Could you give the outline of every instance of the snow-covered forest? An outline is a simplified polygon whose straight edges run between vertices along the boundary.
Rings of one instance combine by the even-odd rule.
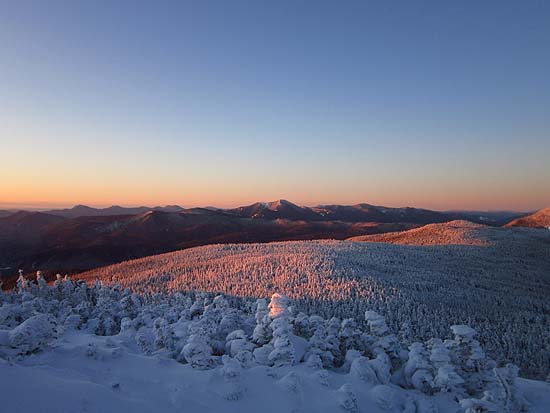
[[[202,411],[383,412],[505,412],[540,411],[550,399],[550,389],[547,384],[518,378],[518,368],[512,364],[499,365],[484,353],[474,329],[465,325],[448,326],[452,338],[444,340],[436,338],[406,344],[392,333],[383,316],[369,309],[359,318],[322,317],[313,313],[300,312],[291,300],[279,294],[255,300],[203,293],[135,294],[117,287],[60,278],[49,286],[39,274],[37,282],[30,282],[21,276],[16,289],[0,295],[0,387],[12,397],[3,397],[2,403],[10,412],[29,411],[40,404],[43,412],[74,411]]]
[[[449,325],[467,324],[479,331],[479,339],[487,353],[501,364],[509,360],[520,366],[522,377],[546,378],[550,370],[550,237],[545,230],[526,230],[490,229],[497,232],[499,239],[490,239],[487,246],[459,245],[429,246],[411,246],[330,241],[289,242],[258,244],[214,245],[139,259],[91,271],[80,276],[92,283],[97,277],[106,283],[115,283],[139,293],[160,293],[168,291],[195,291],[218,292],[234,296],[260,298],[278,291],[294,299],[296,310],[329,318],[334,317],[360,319],[367,309],[383,314],[390,329],[406,344],[436,337],[451,337]]]

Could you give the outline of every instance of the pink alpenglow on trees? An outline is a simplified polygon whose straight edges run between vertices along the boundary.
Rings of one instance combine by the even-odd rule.
[[[278,293],[274,293],[271,298],[269,306],[269,316],[274,319],[281,317],[285,317],[289,316],[289,302],[288,298]]]

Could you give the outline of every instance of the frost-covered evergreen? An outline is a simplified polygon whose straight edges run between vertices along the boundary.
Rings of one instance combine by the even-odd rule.
[[[550,250],[545,242],[535,241],[518,230],[494,245],[479,247],[452,245],[421,247],[379,244],[325,241],[276,243],[243,245],[213,245],[144,258],[94,270],[82,276],[92,282],[97,278],[142,294],[173,292],[214,291],[241,297],[270,297],[274,291],[294,299],[292,304],[296,311],[329,319],[333,317],[361,320],[366,310],[374,311],[383,316],[391,332],[398,335],[404,349],[414,342],[424,342],[434,337],[449,338],[449,324],[468,324],[480,333],[477,338],[488,355],[499,363],[513,362],[521,367],[522,375],[545,378],[550,370],[550,309],[550,281],[544,275],[550,273]],[[268,327],[269,321],[258,328],[256,338],[265,344],[271,340]],[[299,332],[304,326],[302,317],[294,323],[295,333],[309,339],[314,330]],[[191,310],[193,317],[200,315],[204,302],[201,298]],[[514,286],[517,294],[510,294],[510,286]],[[336,354],[340,363],[346,355]],[[390,354],[392,364],[398,360]],[[503,231],[493,229],[497,236]]]
[[[422,343],[412,343],[409,349],[408,359],[404,367],[404,374],[407,384],[425,393],[430,394],[432,393],[434,386],[434,379],[431,366],[428,359],[428,355],[427,351]]]
[[[313,335],[309,339],[309,343],[306,358],[309,360],[312,356],[316,356],[321,360],[323,367],[328,368],[334,366],[334,356],[331,350],[332,346],[327,339],[328,335],[326,324],[320,317],[312,317],[313,321],[312,324],[315,326]]]
[[[273,333],[273,351],[269,354],[268,359],[271,365],[278,367],[292,365],[297,361],[294,347],[291,339],[292,329],[289,320],[290,315],[288,298],[276,293],[271,298],[269,306],[269,317],[273,319],[270,326]]]
[[[278,376],[278,386],[297,399],[303,391],[302,377],[293,369],[300,363],[319,384],[326,386],[328,378],[324,369],[336,371],[372,389],[372,395],[380,406],[389,406],[389,400],[398,388],[417,395],[390,403],[400,408],[426,412],[431,410],[428,397],[435,393],[461,403],[465,411],[489,411],[516,412],[527,406],[516,385],[517,368],[511,365],[499,369],[484,353],[473,329],[465,325],[451,326],[455,338],[444,341],[436,338],[411,344],[407,353],[382,316],[374,311],[366,311],[365,320],[325,318],[293,311],[290,300],[277,293],[269,300],[261,299],[254,303],[242,299],[202,293],[154,294],[135,295],[118,287],[96,283],[91,286],[60,277],[50,286],[43,283],[40,276],[35,283],[22,277],[13,291],[3,293],[0,309],[0,357],[7,360],[46,350],[65,335],[78,333],[107,336],[108,349],[101,349],[91,341],[85,353],[93,360],[103,360],[107,354],[115,358],[119,352],[112,337],[118,337],[146,354],[172,358],[195,369],[204,370],[220,368],[221,392],[226,400],[238,400],[246,396],[240,378],[244,370],[262,366]],[[356,389],[346,383],[334,395],[343,411],[357,411]]]
[[[212,348],[208,344],[206,338],[198,334],[195,334],[190,336],[182,351],[185,359],[192,367],[200,369],[206,369],[211,368],[214,364],[214,359],[212,355]]]
[[[350,369],[350,375],[359,379],[367,383],[374,384],[379,384],[381,383],[374,368],[374,367],[369,359],[363,356],[361,356],[354,359],[351,364]]]
[[[272,337],[272,332],[270,328],[271,318],[270,320],[269,315],[265,314],[262,318],[258,320],[256,325],[254,329],[252,338],[253,342],[259,345],[263,345],[268,343]]]
[[[55,322],[48,314],[37,314],[27,319],[13,329],[8,334],[10,346],[16,349],[18,353],[25,354],[42,349],[55,335]]]
[[[454,340],[448,340],[447,343],[450,349],[450,353],[454,366],[456,366],[458,374],[464,379],[464,385],[468,394],[477,394],[490,383],[496,381],[492,370],[496,366],[494,362],[487,358],[478,341],[473,338],[478,334],[473,328],[465,325],[455,325],[451,327],[454,335]]]
[[[432,374],[435,374],[433,385],[435,390],[438,391],[460,395],[464,395],[464,387],[463,389],[464,380],[457,373],[452,363],[449,350],[445,343],[440,339],[433,339],[428,342],[428,344],[430,351],[429,361],[430,360]]]

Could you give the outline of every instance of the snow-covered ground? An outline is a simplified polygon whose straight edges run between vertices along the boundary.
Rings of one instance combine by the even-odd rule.
[[[331,412],[346,411],[339,406],[341,398],[346,398],[345,393],[340,390],[344,384],[349,384],[356,396],[358,412],[381,412],[389,410],[377,406],[376,391],[396,393],[394,404],[400,403],[398,397],[406,398],[406,392],[397,387],[387,386],[379,389],[347,374],[313,370],[303,365],[292,367],[273,368],[265,366],[258,366],[242,371],[238,380],[239,396],[233,396],[234,385],[224,377],[223,369],[198,370],[161,356],[146,356],[131,349],[132,344],[118,337],[108,341],[103,337],[74,333],[65,337],[62,343],[57,343],[55,349],[31,356],[13,365],[0,361],[0,386],[9,399],[3,398],[3,411],[14,413],[41,412],[47,413],[70,412],[135,412],[192,412],[196,413],[223,412],[243,413],[248,412]],[[441,407],[440,412],[450,411],[458,406],[446,397],[437,397],[434,402]],[[96,343],[98,355],[92,358],[86,355],[89,343]]]
[[[13,413],[52,413],[69,412],[112,413],[131,412],[135,413],[192,412],[196,413],[225,412],[243,413],[248,412],[280,413],[285,412],[322,413],[345,412],[339,402],[346,397],[340,389],[348,383],[357,396],[357,412],[403,412],[399,405],[402,401],[418,394],[409,395],[400,387],[368,384],[346,372],[316,371],[304,365],[278,368],[259,366],[243,371],[240,378],[242,397],[237,400],[228,400],[229,387],[220,368],[209,370],[196,370],[190,366],[162,356],[148,356],[139,352],[130,340],[117,336],[111,338],[82,333],[72,333],[55,343],[55,347],[10,364],[0,358],[0,386],[3,396],[2,411]],[[550,405],[550,384],[520,379],[518,385],[531,405],[529,411],[535,413],[547,413]],[[431,400],[426,397],[421,399],[425,405],[434,404],[439,412],[456,412],[457,405],[444,396],[436,396]],[[291,379],[300,385],[295,391],[285,385],[285,376],[292,372]],[[94,357],[87,356],[88,343],[96,343],[99,355]],[[384,407],[390,402],[379,395],[395,395],[393,408]]]
[[[0,384],[3,412],[160,412],[408,412],[412,413],[461,412],[547,412],[550,405],[550,384],[517,378],[517,370],[512,364],[498,368],[476,341],[476,331],[465,325],[451,326],[453,339],[418,342],[406,348],[388,328],[383,317],[369,310],[361,320],[326,318],[297,312],[286,297],[275,294],[268,300],[251,301],[208,294],[179,294],[140,296],[115,288],[59,280],[51,287],[40,278],[37,284],[19,280],[18,291],[0,294]]]
[[[94,270],[80,276],[92,283],[97,277],[106,283],[117,283],[136,292],[197,291],[215,292],[244,297],[267,297],[278,291],[294,299],[299,310],[329,318],[333,316],[361,318],[366,310],[373,309],[384,315],[390,327],[404,342],[425,341],[432,337],[449,337],[449,324],[470,324],[480,332],[479,338],[487,352],[498,361],[512,361],[520,366],[522,377],[545,378],[550,368],[550,232],[542,229],[518,228],[493,228],[471,224],[465,233],[460,230],[458,239],[479,240],[484,245],[440,245],[418,246],[335,241],[287,242],[261,244],[212,245],[144,258]],[[457,241],[456,228],[444,227],[446,239]],[[435,234],[441,241],[441,232]]]

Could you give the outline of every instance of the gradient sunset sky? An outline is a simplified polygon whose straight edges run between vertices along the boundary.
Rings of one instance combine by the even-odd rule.
[[[365,202],[390,206],[407,205],[437,209],[498,209],[531,210],[550,206],[550,1],[387,2],[383,1],[15,1],[0,1],[0,208],[34,206],[170,204],[231,206],[283,198],[304,204]]]

